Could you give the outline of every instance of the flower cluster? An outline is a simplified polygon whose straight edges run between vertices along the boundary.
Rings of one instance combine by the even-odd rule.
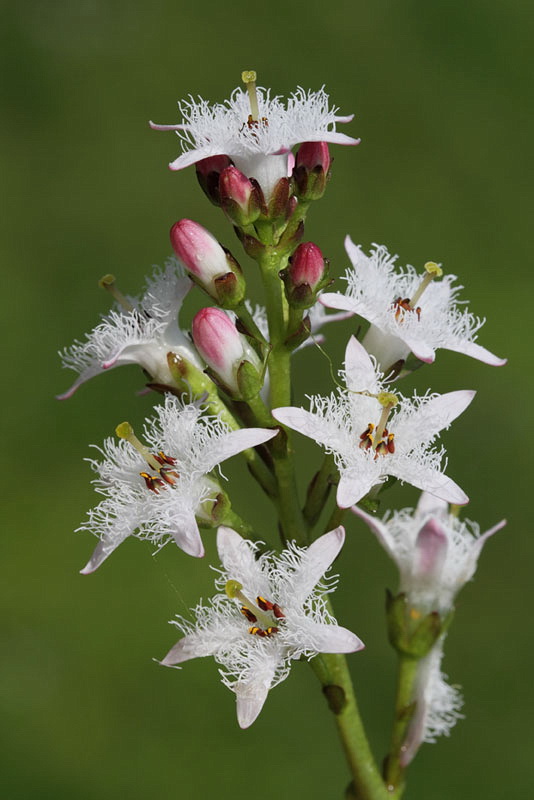
[[[179,615],[173,623],[183,635],[160,663],[174,668],[195,657],[214,657],[224,684],[236,694],[238,724],[245,729],[257,719],[270,690],[287,677],[293,661],[311,660],[338,724],[353,773],[354,796],[381,797],[382,779],[371,758],[356,749],[347,732],[360,725],[344,655],[364,648],[360,638],[335,622],[330,596],[338,583],[326,573],[342,551],[346,531],[338,524],[348,508],[368,525],[400,570],[399,594],[388,594],[387,620],[389,639],[410,671],[400,681],[392,749],[385,760],[386,791],[396,793],[420,744],[448,733],[460,715],[461,697],[440,669],[457,591],[473,576],[484,541],[506,523],[500,522],[481,536],[476,525],[460,518],[459,509],[469,498],[450,475],[440,435],[470,405],[475,393],[465,389],[419,395],[396,388],[414,367],[413,357],[431,365],[442,347],[496,366],[506,363],[476,341],[483,321],[469,312],[459,297],[462,287],[434,261],[420,269],[400,268],[385,247],[374,245],[369,256],[347,236],[344,244],[352,266],[345,274],[346,292],[332,292],[329,260],[315,242],[303,239],[307,212],[324,195],[333,170],[328,144],[356,145],[359,140],[336,130],[353,116],[340,116],[323,91],[296,90],[287,101],[256,85],[256,74],[243,72],[244,89],[237,88],[226,102],[213,105],[192,97],[179,103],[180,122],[150,127],[177,133],[183,152],[168,166],[175,171],[194,164],[201,189],[232,225],[245,254],[255,261],[264,292],[262,306],[250,298],[247,268],[201,223],[183,216],[170,229],[173,257],[149,278],[144,292],[138,299],[121,294],[111,274],[99,282],[114,298],[115,306],[86,337],[61,353],[62,363],[79,375],[62,397],[67,399],[89,378],[119,365],[138,364],[148,379],[147,388],[165,396],[137,436],[131,424],[123,421],[90,462],[100,500],[79,529],[95,534],[99,541],[82,573],[92,573],[130,536],[150,541],[156,550],[172,540],[187,556],[204,556],[202,532],[217,529],[218,568],[214,596],[193,608],[194,622]],[[326,322],[347,320],[355,314],[370,324],[363,338],[348,335],[341,380],[331,394],[309,396],[307,408],[292,404],[292,353],[324,341],[318,332]],[[249,471],[276,511],[281,548],[259,542],[260,536],[237,510],[219,465],[237,453],[245,457]],[[309,481],[305,502],[299,501],[292,430],[323,447],[327,457]],[[389,511],[380,519],[375,512],[395,478],[423,490],[418,508]],[[208,302],[186,323],[181,320],[183,300],[191,288]],[[337,492],[328,525],[317,531],[334,485]]]

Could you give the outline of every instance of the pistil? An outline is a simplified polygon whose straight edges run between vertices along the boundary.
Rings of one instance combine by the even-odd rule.
[[[126,311],[130,312],[134,310],[134,308],[131,304],[117,287],[115,282],[116,280],[114,275],[110,274],[106,274],[99,280],[98,285],[108,291],[120,306]]]
[[[388,392],[380,392],[377,397],[378,401],[382,407],[381,415],[375,433],[375,441],[376,439],[379,445],[385,432],[385,430],[387,421],[392,409],[398,404],[398,398],[394,393]]]
[[[241,604],[241,612],[249,622],[256,623],[260,623],[249,628],[249,633],[260,636],[270,636],[278,631],[278,628],[271,623],[284,618],[284,614],[278,605],[267,600],[259,595],[256,599],[256,603],[252,602],[244,593],[242,584],[235,580],[231,580],[226,581],[225,590],[227,596],[231,599],[237,599]]]
[[[125,421],[118,425],[115,432],[118,437],[127,441],[135,448],[149,465],[155,470],[159,472],[161,466],[157,459],[150,451],[135,435],[133,428],[129,422]]]
[[[251,113],[251,122],[257,122],[259,118],[259,109],[257,100],[256,85],[256,72],[252,70],[248,71],[242,71],[241,77],[247,88]]]
[[[419,286],[414,294],[409,301],[409,308],[413,310],[416,306],[420,298],[428,286],[434,278],[443,276],[443,272],[442,268],[434,262],[427,262],[424,266],[426,273],[423,277]]]

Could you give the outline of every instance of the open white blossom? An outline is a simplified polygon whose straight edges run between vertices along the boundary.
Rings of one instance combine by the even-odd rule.
[[[60,353],[63,365],[78,372],[79,376],[68,390],[57,399],[65,399],[71,397],[79,386],[91,378],[109,369],[126,364],[138,364],[149,374],[155,383],[173,384],[167,361],[167,354],[171,351],[203,370],[203,366],[188,337],[178,327],[177,318],[184,298],[192,284],[175,258],[171,258],[166,263],[165,269],[156,268],[152,277],[148,278],[145,292],[140,298],[120,297],[120,301],[86,337],[85,341],[77,341]]]
[[[429,494],[423,493],[415,510],[407,508],[388,514],[381,520],[357,507],[351,510],[365,521],[389,556],[396,562],[400,575],[400,592],[405,592],[409,603],[425,613],[436,611],[446,614],[452,607],[456,593],[473,577],[482,548],[489,537],[506,525],[504,519],[481,535],[478,524],[449,513],[448,504]]]
[[[194,609],[195,625],[180,616],[173,623],[185,634],[161,661],[162,665],[173,666],[196,657],[213,656],[219,665],[223,683],[236,694],[237,714],[240,727],[247,728],[255,721],[263,706],[269,690],[287,677],[292,661],[303,656],[309,659],[319,653],[349,653],[363,648],[363,643],[355,634],[338,625],[328,610],[324,597],[336,587],[333,579],[321,580],[340,551],[344,541],[344,529],[340,527],[322,536],[307,548],[301,548],[292,543],[280,555],[258,554],[258,546],[227,527],[220,527],[217,536],[218,551],[223,567],[215,584],[219,592],[206,606],[202,602]]]
[[[98,477],[93,481],[96,491],[105,497],[88,515],[88,520],[77,530],[87,530],[99,537],[100,541],[82,573],[92,573],[130,535],[149,540],[159,548],[172,539],[187,554],[200,558],[204,553],[197,520],[209,520],[208,511],[220,492],[219,484],[210,474],[222,461],[244,450],[262,443],[277,435],[275,430],[252,428],[233,431],[218,417],[205,414],[198,403],[185,403],[173,396],[166,395],[164,405],[156,408],[156,418],[147,418],[144,430],[145,445],[137,439],[128,423],[118,426],[117,433],[122,439],[117,443],[109,437],[100,450],[103,460],[89,460]]]
[[[334,455],[340,474],[336,500],[340,507],[349,507],[361,500],[371,489],[391,475],[452,503],[465,504],[469,499],[458,485],[442,472],[444,450],[431,447],[439,432],[450,424],[469,405],[475,393],[471,391],[456,391],[442,395],[434,394],[408,399],[384,390],[383,376],[376,371],[375,365],[362,345],[352,336],[346,349],[344,374],[347,388],[327,397],[317,396],[310,397],[310,410],[294,407],[275,408],[272,415],[283,424],[313,439]]]
[[[298,143],[322,141],[347,145],[359,144],[359,140],[336,131],[336,124],[350,122],[354,116],[338,116],[336,108],[330,107],[328,96],[323,88],[315,92],[298,88],[285,102],[279,96],[271,97],[270,89],[254,88],[252,93],[237,87],[226,102],[211,105],[200,97],[197,101],[193,96],[178,103],[182,123],[169,125],[150,124],[153,129],[175,131],[181,140],[183,153],[168,166],[173,170],[179,170],[207,158],[220,155],[227,155],[242,173],[257,180],[267,199],[280,178],[289,176],[288,158],[291,148]]]
[[[400,575],[400,592],[405,593],[408,604],[423,614],[435,612],[445,615],[452,609],[456,594],[474,575],[481,550],[487,539],[507,524],[504,519],[481,535],[477,524],[468,520],[463,521],[449,511],[447,503],[423,492],[415,510],[405,509],[388,514],[381,520],[356,507],[351,510],[366,522],[390,557],[396,562]],[[413,695],[416,706],[401,753],[401,761],[405,766],[412,760],[422,742],[434,742],[440,735],[448,735],[460,715],[462,699],[458,689],[447,684],[446,677],[441,671],[444,637],[442,635],[418,665]]]
[[[404,768],[411,762],[420,746],[423,742],[434,743],[439,736],[448,736],[458,720],[462,718],[460,711],[464,702],[459,688],[446,683],[447,676],[441,671],[444,637],[441,637],[430,651],[418,664],[412,700],[415,704],[414,714],[410,722],[405,740],[401,748],[400,762]]]
[[[455,285],[456,275],[445,275],[439,280],[431,280],[442,275],[441,268],[432,262],[426,265],[426,274],[422,277],[411,265],[403,269],[396,266],[397,256],[391,256],[386,247],[374,245],[369,257],[347,235],[344,246],[352,263],[352,269],[347,270],[344,279],[348,284],[345,294],[328,292],[321,295],[320,302],[331,308],[349,311],[372,323],[362,343],[385,371],[400,359],[405,359],[411,350],[418,359],[429,363],[434,361],[436,349],[443,348],[465,354],[494,366],[502,365],[507,362],[476,343],[477,333],[485,322],[461,306],[465,303],[457,298],[463,286]]]

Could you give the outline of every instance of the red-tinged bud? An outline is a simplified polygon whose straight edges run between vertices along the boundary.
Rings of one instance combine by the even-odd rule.
[[[177,257],[184,265],[193,281],[200,286],[223,307],[234,308],[242,302],[245,294],[245,283],[240,266],[233,257],[207,230],[197,223],[188,219],[182,219],[171,228],[170,236],[172,246]]]
[[[262,211],[266,211],[264,198],[260,188],[255,180],[250,180],[234,166],[229,166],[220,174],[219,185],[220,204],[228,218],[236,225],[240,227],[245,227],[255,222]]]
[[[196,172],[198,181],[202,189],[210,201],[216,206],[220,206],[219,181],[221,173],[232,163],[229,157],[225,155],[218,155],[199,160],[196,164]]]
[[[289,178],[283,177],[278,181],[274,187],[269,200],[267,216],[270,221],[274,221],[280,219],[287,219],[289,215],[290,205],[290,190],[291,186]]]
[[[192,324],[192,336],[197,350],[208,366],[210,375],[230,394],[237,399],[247,399],[258,394],[261,388],[261,364],[258,357],[243,335],[238,332],[234,323],[224,311],[216,308],[204,308],[195,315]]]
[[[305,308],[309,307],[315,303],[317,292],[325,286],[328,276],[328,263],[323,257],[321,250],[312,242],[299,244],[293,255],[289,260],[289,266],[281,272],[280,276],[284,282],[288,301],[293,307]]]
[[[295,167],[293,173],[297,197],[302,200],[309,201],[320,199],[324,193],[330,172],[331,162],[327,142],[305,142],[300,147],[297,153]]]

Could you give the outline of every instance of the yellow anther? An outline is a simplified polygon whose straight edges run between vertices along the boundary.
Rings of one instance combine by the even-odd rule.
[[[259,117],[259,111],[256,90],[256,72],[252,70],[242,71],[241,77],[247,88],[251,113],[251,117],[252,121],[257,121]]]
[[[385,408],[392,408],[398,404],[398,398],[393,392],[382,391],[377,395],[377,399],[380,404]]]
[[[433,262],[428,262],[424,264],[424,268],[428,274],[432,275],[432,277],[441,277],[443,274],[443,270],[437,263]]]
[[[243,588],[242,584],[235,580],[230,579],[226,582],[225,589],[226,594],[230,599],[234,599],[239,597]]]

